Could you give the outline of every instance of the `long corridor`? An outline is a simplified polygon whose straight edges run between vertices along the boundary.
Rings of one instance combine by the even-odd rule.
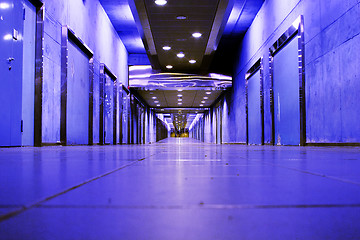
[[[47,147],[39,148],[0,148],[0,233],[1,239],[360,239],[360,155],[358,147],[289,147],[226,145],[205,144],[189,138],[169,138],[154,144],[136,145]]]

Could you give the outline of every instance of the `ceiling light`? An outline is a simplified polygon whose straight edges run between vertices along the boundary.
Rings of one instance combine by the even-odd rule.
[[[210,95],[212,93],[210,92],[206,92],[207,95]]]
[[[159,103],[159,101],[154,101],[154,103]]]
[[[205,105],[201,104],[199,106],[201,107]]]
[[[0,3],[0,9],[6,9],[10,8],[10,4],[6,3]]]
[[[6,34],[3,38],[5,40],[12,40],[13,38],[14,37],[10,34]]]
[[[168,69],[172,69],[174,67],[171,65],[167,65],[166,68]]]
[[[178,105],[182,105],[182,102],[178,102]]]
[[[177,54],[177,57],[181,58],[185,57],[185,54],[182,52],[181,52]]]
[[[180,99],[179,97],[178,101],[182,101],[181,97]]]
[[[208,97],[203,97],[203,99],[208,99]]]
[[[158,107],[160,107],[160,104],[157,104]]]
[[[169,46],[163,46],[163,50],[167,51],[172,49],[171,48],[170,46]]]
[[[201,101],[201,103],[205,103],[205,101]]]
[[[184,96],[181,94],[176,95],[179,97],[180,97]]]
[[[186,20],[187,18],[187,17],[183,15],[180,15],[176,17],[176,19],[181,20]]]
[[[203,35],[201,34],[202,33],[196,32],[191,35],[195,38],[199,38]]]
[[[193,64],[196,63],[196,60],[189,60],[189,63]]]
[[[176,90],[179,92],[180,92],[184,91],[181,89]]]
[[[162,6],[168,3],[167,2],[166,0],[165,0],[155,0],[155,4],[160,5],[158,6]]]
[[[155,96],[153,97],[152,98],[152,99],[156,99],[158,97]]]

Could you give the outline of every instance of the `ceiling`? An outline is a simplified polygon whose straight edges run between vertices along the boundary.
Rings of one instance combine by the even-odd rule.
[[[209,55],[213,53],[213,46],[221,31],[222,24],[228,7],[228,0],[184,0],[178,1],[172,0],[168,0],[166,5],[160,6],[155,4],[154,0],[131,0],[134,4],[131,11],[138,13],[141,28],[143,31],[142,38],[145,43],[150,61],[155,69],[167,70],[166,66],[170,65],[174,67],[170,71],[181,72],[189,72],[198,71],[206,67],[207,61],[202,62],[205,55]],[[191,35],[194,33],[200,33],[202,37],[196,38]],[[182,51],[186,57],[180,58],[176,56]],[[168,46],[172,49],[167,51],[163,50],[163,46]],[[189,63],[189,60],[196,60],[194,64]]]
[[[167,0],[166,4],[162,6],[155,4],[155,0],[100,0],[100,1],[129,53],[129,65],[142,65],[150,63],[153,70],[159,72],[197,74],[200,79],[211,72],[232,75],[232,69],[238,47],[242,38],[265,0]],[[165,114],[173,123],[171,127],[177,126],[181,128],[188,128],[193,120],[213,104],[225,89],[200,87],[194,88],[182,88],[183,92],[178,92],[176,88],[137,88],[129,85],[134,90],[153,108],[160,114]],[[201,37],[196,38],[191,35],[196,32],[201,33]],[[185,53],[183,58],[176,57],[179,52]],[[171,50],[164,50],[163,46],[170,46]],[[143,79],[145,85],[151,82]],[[189,60],[195,60],[195,63],[190,63]],[[190,81],[185,77],[182,81]],[[170,65],[171,69],[166,67]]]
[[[165,107],[168,108],[194,108],[192,109],[201,108],[206,108],[210,107],[213,103],[219,96],[222,92],[222,90],[207,91],[205,90],[186,90],[181,92],[174,90],[164,90],[166,91],[160,90],[150,91],[140,90],[139,93],[142,97],[149,105],[150,107],[154,108],[158,108],[160,109]],[[192,111],[195,112],[196,110]]]
[[[215,72],[231,74],[232,66],[231,61],[242,38],[265,0],[167,0],[167,4],[163,6],[156,5],[153,0],[100,0],[100,1],[129,53],[129,59],[132,59],[132,55],[146,55],[154,69],[160,69],[164,71],[203,73]],[[191,34],[196,31],[203,34],[199,39],[194,39]],[[175,54],[182,50],[186,56],[182,59],[178,59]],[[161,48],[165,45],[170,45],[172,48],[168,53]],[[179,15],[188,17],[184,20],[175,19]],[[198,61],[193,65],[187,62],[192,59]],[[170,70],[166,69],[166,64],[175,66]]]

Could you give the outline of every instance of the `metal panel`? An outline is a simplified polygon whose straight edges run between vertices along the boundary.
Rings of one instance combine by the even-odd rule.
[[[274,56],[274,62],[273,77],[274,83],[273,87],[274,91],[275,134],[275,141],[277,145],[300,145],[300,120],[299,97],[298,70],[297,60],[298,50],[298,42],[294,40],[290,42],[280,51]]]
[[[60,140],[62,145],[66,145],[67,141],[67,135],[66,137],[67,129],[66,131],[67,126],[66,121],[67,115],[66,117],[67,110],[66,112],[67,104],[67,80],[68,58],[68,28],[65,26],[62,27],[61,38],[61,103],[60,124]]]
[[[120,122],[121,120],[120,129],[121,130],[120,137],[120,143],[127,144],[125,143],[129,143],[128,140],[128,133],[129,129],[128,124],[129,120],[129,95],[127,90],[126,92],[126,88],[122,87],[121,90],[122,93],[121,98],[121,112],[120,117],[121,115]]]
[[[62,145],[73,144],[92,144],[92,135],[89,129],[93,127],[91,113],[93,106],[90,106],[93,96],[92,94],[93,74],[90,73],[93,71],[93,52],[76,36],[74,32],[70,30],[67,26],[62,26],[61,49],[61,105],[60,128],[60,140]]]
[[[304,146],[306,143],[306,122],[305,99],[305,81],[304,58],[304,21],[303,16],[299,16],[289,28],[273,45],[269,50],[270,52],[270,74],[271,78],[270,99],[270,106],[272,117],[272,143],[281,144],[300,145]],[[282,98],[287,104],[287,100],[281,97],[275,90],[275,75],[278,70],[274,70],[282,64],[278,62],[278,66],[275,66],[275,58],[276,54],[284,48],[288,50],[293,46],[293,54],[291,62],[282,61],[285,67],[284,72],[289,69],[289,64],[292,64],[293,71],[289,73],[294,75],[292,78],[294,82],[292,86],[298,85],[296,96],[298,96],[297,106],[293,103],[294,108],[298,109],[298,114],[292,114],[299,116],[297,120],[288,120],[293,123],[298,133],[298,140],[292,140],[287,142],[289,137],[284,137],[287,139],[281,139],[282,136],[279,137],[275,135],[283,130],[276,128],[277,121],[281,121],[282,112],[281,104],[285,102],[280,99]],[[286,53],[282,53],[280,57],[276,57],[281,62],[281,56],[286,58]],[[293,127],[286,123],[284,129]],[[293,121],[297,121],[298,125],[297,127]],[[287,73],[283,72],[285,78]],[[297,39],[293,39],[296,35]],[[286,94],[286,90],[282,92]],[[286,81],[284,84],[288,84]]]
[[[131,96],[132,95],[128,94],[127,99],[127,143],[130,144],[131,142],[131,132],[132,130],[131,125],[132,127],[131,118],[132,120],[131,113]]]
[[[88,143],[89,145],[93,145],[94,139],[94,60],[92,57],[89,61],[89,107],[88,112],[89,116],[88,129]]]
[[[35,89],[34,112],[34,146],[41,146],[42,142],[42,98],[43,76],[43,46],[44,24],[44,20],[45,10],[43,6],[39,6],[37,10],[36,22],[36,33],[35,62],[35,69],[36,67],[35,76]]]
[[[263,85],[263,61],[261,57],[248,71],[245,76],[246,80],[246,117],[247,129],[246,127],[247,144],[264,144],[264,108]]]
[[[35,51],[36,35],[35,37],[36,29],[36,7],[30,3],[26,0],[24,3],[24,17],[23,40],[23,57],[22,96],[22,146],[34,146],[34,103],[35,95],[34,97],[35,89]]]
[[[116,81],[117,77],[113,74],[105,64],[100,64],[100,114],[99,125],[99,140],[100,144],[117,144],[116,133],[116,121],[117,105],[116,101],[117,95],[117,85]]]
[[[0,146],[21,146],[21,126],[22,104],[22,42],[20,37],[21,35],[23,24],[23,7],[21,1],[14,1],[8,0],[0,9],[1,20],[0,29],[0,58],[3,59],[0,63],[0,135]]]
[[[89,130],[88,126],[89,118],[89,94],[90,90],[89,77],[89,59],[71,40],[68,45],[68,57],[67,90],[67,117],[66,122],[67,126],[67,130],[66,134],[67,138],[67,144],[88,144],[89,136]]]
[[[248,139],[248,144],[262,144],[262,126],[261,122],[262,122],[260,98],[260,71],[257,71],[252,77],[247,80],[247,107]]]
[[[115,116],[114,112],[115,106],[114,82],[112,80],[108,75],[105,75],[105,89],[104,94],[105,92],[104,101],[104,144],[113,144],[117,142],[115,141],[114,140],[114,136],[115,132],[113,131],[114,129],[114,124],[113,120]]]
[[[217,108],[216,109],[216,143],[218,144],[222,144],[222,104],[221,105]],[[222,103],[222,100],[221,102]]]

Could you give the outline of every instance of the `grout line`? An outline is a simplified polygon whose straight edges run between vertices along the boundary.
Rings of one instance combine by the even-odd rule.
[[[142,158],[134,161],[128,164],[123,165],[120,167],[95,177],[87,180],[77,185],[71,187],[53,195],[44,198],[34,203],[26,205],[21,205],[20,208],[2,215],[0,215],[0,222],[4,221],[20,214],[27,210],[38,207],[42,204],[57,197],[69,192],[94,181],[102,178],[118,171],[130,166],[134,165],[139,162],[144,160],[149,157],[151,157],[157,154],[158,153],[156,153],[146,157]]]
[[[360,182],[358,182],[350,180],[328,175],[315,172],[312,172],[307,170],[303,170],[291,167],[289,167],[277,164],[265,163],[266,165],[270,165],[275,167],[279,167],[291,170],[297,171],[303,173],[312,175],[326,178],[341,182],[348,183],[360,186]]]
[[[43,209],[151,209],[155,210],[162,209],[174,210],[189,209],[217,209],[221,210],[232,209],[297,209],[320,208],[360,208],[360,204],[277,204],[263,204],[257,205],[235,204],[207,204],[200,202],[199,204],[185,205],[85,205],[87,206],[79,205],[40,205],[34,206],[34,208]]]

